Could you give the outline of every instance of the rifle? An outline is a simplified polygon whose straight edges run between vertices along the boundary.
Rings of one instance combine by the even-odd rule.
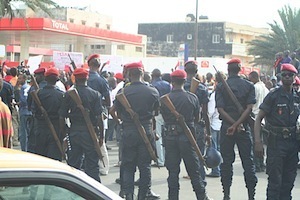
[[[77,68],[73,59],[71,58],[69,53],[68,52],[68,56],[70,60],[70,64],[72,65],[73,69],[73,71]]]
[[[152,159],[158,164],[157,156],[151,145],[148,137],[144,128],[141,124],[138,114],[132,110],[131,106],[123,92],[120,93],[116,95],[116,99],[120,102],[125,109],[130,115],[134,122],[137,128],[139,133],[143,140],[146,145],[146,147]]]
[[[216,68],[213,64],[213,66],[214,68],[217,74],[217,75],[221,81],[224,86],[225,90],[227,94],[230,98],[231,100],[235,105],[240,115],[244,112],[244,109],[233,92],[226,81],[224,79],[221,74]],[[247,119],[248,124],[249,123],[251,130],[253,130],[255,119],[251,116],[249,115]]]
[[[103,63],[99,71],[99,73],[101,73],[103,69],[109,62],[108,60],[107,62]]]
[[[200,150],[190,129],[187,125],[184,118],[181,114],[177,112],[175,107],[171,100],[170,99],[168,94],[164,95],[160,98],[161,102],[167,106],[167,107],[175,117],[179,123],[179,124],[183,130],[192,146],[195,150],[198,157],[201,162],[207,167],[205,160]]]
[[[101,148],[99,144],[99,140],[92,124],[88,111],[84,108],[81,100],[76,89],[72,89],[67,92],[76,104],[79,109],[81,110],[82,114],[87,126],[88,130],[89,133],[92,139],[94,146],[95,149],[99,158],[102,162],[105,168],[105,162],[104,164],[103,156],[100,149]]]
[[[191,82],[190,91],[191,93],[195,94],[200,83],[200,81],[194,77],[193,77]]]
[[[53,137],[58,148],[63,158],[64,159],[65,159],[65,155],[63,150],[62,145],[58,137],[54,127],[49,117],[47,112],[42,105],[40,100],[37,94],[37,90],[31,92],[31,95],[34,101],[35,102],[42,113]]]
[[[31,76],[32,86],[34,86],[36,91],[37,90],[39,89],[39,86],[34,76],[33,76],[31,73],[30,78]]]

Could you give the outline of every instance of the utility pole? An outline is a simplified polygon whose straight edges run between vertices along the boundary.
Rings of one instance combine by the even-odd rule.
[[[194,59],[196,62],[197,58],[197,53],[198,37],[198,0],[196,0],[196,10],[195,25],[195,29],[194,44],[194,50],[195,54]]]

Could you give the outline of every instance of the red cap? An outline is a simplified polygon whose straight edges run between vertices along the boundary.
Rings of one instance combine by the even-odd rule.
[[[297,69],[291,64],[285,63],[281,65],[281,71],[289,71],[294,73],[298,73]]]
[[[177,70],[173,71],[170,75],[171,77],[175,77],[181,79],[186,79],[187,75],[187,73],[183,70]]]
[[[115,78],[120,80],[124,80],[123,75],[122,73],[116,73],[114,76]]]
[[[49,69],[45,72],[44,76],[45,74],[46,77],[51,75],[58,76],[59,76],[59,72],[57,68],[53,67]]]
[[[34,71],[34,74],[44,74],[46,72],[46,68],[41,67],[37,69]]]
[[[238,58],[233,58],[226,63],[229,64],[235,63],[240,64],[241,62],[242,61]]]
[[[78,79],[83,78],[81,79],[86,78],[87,78],[89,73],[88,72],[86,69],[82,68],[76,68],[73,73],[73,74],[75,77],[76,78],[80,78]]]
[[[298,76],[296,76],[295,79],[294,85],[300,85],[300,80]]]
[[[91,55],[90,55],[87,61],[89,64],[90,60],[100,58],[100,55],[98,54],[93,54]]]
[[[142,63],[143,62],[136,62],[132,63],[126,64],[126,69],[143,69],[144,67]]]

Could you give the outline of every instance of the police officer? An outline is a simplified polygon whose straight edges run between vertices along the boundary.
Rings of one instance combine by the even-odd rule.
[[[140,172],[140,178],[138,195],[138,199],[142,200],[146,198],[147,194],[150,190],[151,182],[151,158],[146,146],[139,133],[136,126],[128,112],[126,112],[124,108],[116,98],[114,105],[117,111],[118,115],[123,120],[123,131],[122,142],[123,146],[122,151],[122,171],[121,186],[127,200],[133,199],[134,189],[134,174],[137,166]],[[153,112],[159,108],[159,93],[155,88],[145,84],[142,80],[144,69],[143,64],[139,62],[126,65],[126,66],[131,83],[123,89],[125,95],[134,112],[136,112],[142,125],[144,128],[151,143],[154,144],[154,137],[152,131],[152,124]]]
[[[32,96],[30,95],[32,91],[35,91],[36,89],[34,85],[32,85],[29,90],[28,93],[27,103],[28,105],[28,110],[31,111],[33,115],[32,115],[29,121],[29,125],[28,144],[28,152],[35,153],[36,141],[36,123],[34,120],[33,116],[35,114],[36,110],[36,109],[33,104]],[[39,87],[41,89],[47,85],[44,74],[46,72],[46,68],[40,67],[34,71],[34,76]]]
[[[201,83],[200,83],[197,88],[196,93],[195,93],[198,98],[199,103],[201,111],[201,120],[197,123],[195,125],[196,129],[196,133],[197,143],[202,153],[203,155],[204,153],[206,144],[206,142],[209,146],[211,142],[210,135],[211,137],[210,128],[210,121],[208,115],[208,101],[209,103],[208,91],[207,87]],[[187,61],[184,66],[184,70],[186,71],[187,75],[187,79],[185,83],[184,84],[184,88],[186,91],[190,91],[191,86],[193,77],[194,78],[196,78],[197,73],[198,69],[198,65],[197,62],[193,61]],[[199,168],[202,177],[204,181],[204,185],[206,186],[205,175],[205,170],[203,164],[204,163],[200,163],[200,170]],[[204,129],[205,127],[206,133],[205,135]]]
[[[58,112],[60,108],[64,93],[54,86],[58,79],[59,73],[58,69],[53,67],[49,69],[45,72],[45,78],[47,85],[43,88],[39,90],[37,94],[40,101],[43,107],[47,113],[55,129],[56,133],[58,137],[62,143],[62,137],[60,131],[59,120],[59,116]],[[34,116],[35,120],[36,130],[36,150],[35,148],[36,153],[57,160],[61,160],[62,156],[52,134],[50,130],[49,126],[46,122],[44,117],[41,111],[34,101],[34,106],[36,107],[36,111]]]
[[[70,130],[70,135],[69,135],[71,147],[71,151],[68,151],[68,164],[78,169],[81,169],[83,156],[84,155],[84,160],[85,162],[84,167],[84,171],[90,176],[96,180],[100,182],[99,169],[98,163],[99,159],[92,140],[88,131],[87,125],[80,110],[67,92],[65,94],[61,108],[59,112],[62,122],[65,118],[69,118],[71,123]],[[90,113],[90,118],[93,126],[95,127],[99,126],[99,120],[101,116],[102,109],[100,93],[87,86],[88,71],[82,68],[78,68],[74,70],[75,82],[75,87],[82,102],[83,107]]]
[[[221,180],[223,188],[224,200],[230,199],[230,188],[232,183],[233,169],[232,165],[235,159],[234,145],[237,144],[240,156],[243,164],[245,181],[248,192],[248,196],[249,200],[254,199],[255,193],[255,189],[257,182],[257,178],[255,174],[255,167],[253,159],[253,146],[251,132],[248,124],[246,120],[249,116],[256,101],[255,98],[255,92],[254,85],[250,82],[239,77],[238,74],[240,70],[240,66],[241,60],[234,58],[228,62],[228,78],[226,81],[239,102],[244,109],[243,114],[239,113],[236,106],[227,93],[222,83],[218,84],[216,90],[216,106],[219,112],[222,122],[220,140],[220,151],[223,158],[223,162],[220,166],[221,172]]]
[[[208,200],[203,179],[200,174],[199,167],[200,162],[196,154],[195,150],[191,145],[187,137],[178,123],[175,117],[166,106],[162,104],[161,108],[161,112],[165,122],[166,130],[166,135],[164,139],[166,151],[166,158],[165,165],[169,172],[168,181],[168,199],[173,200],[179,200],[179,176],[181,159],[183,159],[187,171],[191,179],[192,186],[198,200]],[[171,73],[171,81],[173,88],[169,96],[178,113],[180,113],[184,118],[186,123],[193,133],[195,133],[195,125],[194,121],[199,121],[199,104],[197,96],[184,90],[183,86],[187,76],[186,72],[182,70],[176,70]]]
[[[293,65],[289,64],[282,64],[281,72],[282,82],[282,86],[277,87],[268,94],[261,105],[258,115],[256,118],[254,131],[255,137],[255,150],[258,155],[263,156],[263,144],[259,135],[261,128],[261,122],[263,118],[265,118],[266,124],[264,128],[267,132],[267,158],[266,162],[267,166],[266,171],[268,175],[267,198],[269,200],[283,200],[292,199],[291,192],[293,188],[297,172],[298,154],[297,152],[299,143],[297,144],[296,124],[299,114],[299,107],[300,99],[296,92],[293,88],[293,84],[297,71]]]

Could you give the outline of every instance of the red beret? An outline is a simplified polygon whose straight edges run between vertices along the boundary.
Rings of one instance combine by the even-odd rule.
[[[76,68],[73,73],[73,74],[75,77],[76,78],[80,78],[78,79],[83,78],[81,79],[86,78],[87,78],[89,73],[86,69],[82,68]]]
[[[126,64],[126,69],[143,69],[144,67],[142,63],[143,62],[136,62],[132,63]]]
[[[184,65],[185,66],[190,63],[196,65],[198,65],[197,61],[191,60],[190,61],[186,61]]]
[[[187,75],[187,73],[183,70],[177,70],[173,71],[170,75],[172,77],[174,77],[182,79],[186,79]]]
[[[34,71],[34,74],[44,74],[46,72],[46,68],[41,67],[37,69]]]
[[[298,76],[296,76],[295,79],[294,85],[300,85],[300,80]]]
[[[90,62],[90,60],[100,58],[100,55],[98,54],[93,54],[91,55],[90,55],[87,61],[88,62]]]
[[[116,73],[114,76],[115,78],[120,80],[124,80],[123,75],[122,73]]]
[[[281,71],[289,71],[294,73],[298,73],[297,69],[291,64],[289,64],[285,63],[281,65]]]
[[[226,63],[229,64],[235,63],[240,64],[241,62],[242,61],[238,58],[233,58]]]
[[[45,74],[46,77],[52,75],[59,76],[59,72],[57,68],[53,67],[49,69],[45,72],[44,76]]]

